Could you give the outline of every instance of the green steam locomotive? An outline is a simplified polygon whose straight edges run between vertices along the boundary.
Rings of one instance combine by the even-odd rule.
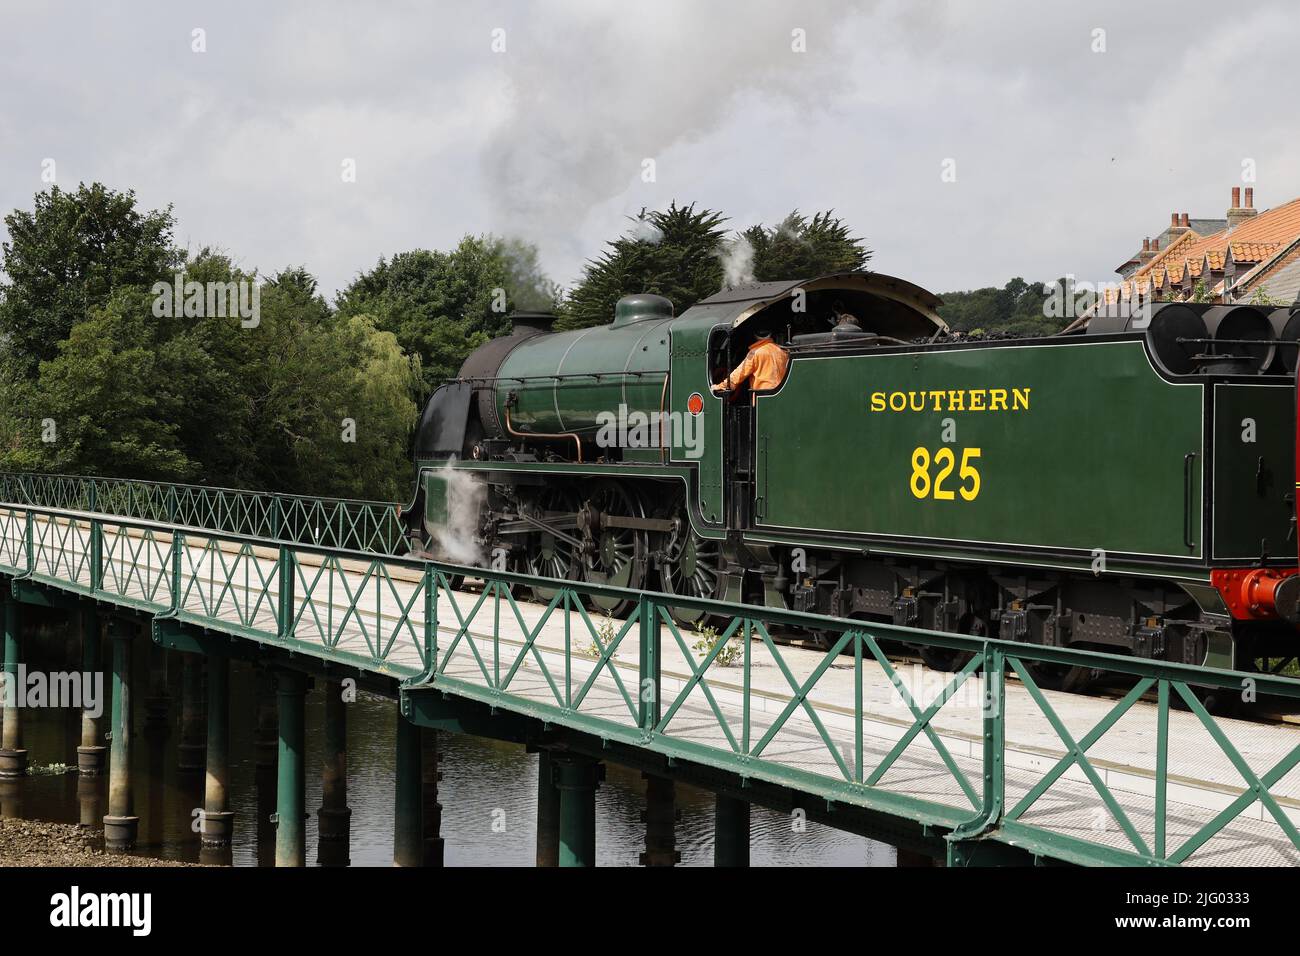
[[[557,334],[548,314],[516,313],[511,333],[484,345],[429,400],[416,432],[417,495],[405,515],[414,550],[435,558],[566,580],[581,580],[1058,646],[1083,647],[1189,663],[1247,667],[1297,654],[1300,578],[1296,576],[1296,348],[1300,321],[1287,310],[1166,304],[1132,316],[1101,315],[1076,334],[1038,338],[974,340],[948,334],[934,295],[906,281],[875,273],[846,273],[801,281],[756,283],[724,290],[675,317],[670,301],[649,293],[622,298],[609,325]],[[718,396],[710,388],[737,366],[760,326],[775,329],[791,360],[777,388]],[[1039,676],[1061,688],[1081,687],[1086,673],[1066,669]],[[950,653],[921,648],[933,667],[958,663]]]

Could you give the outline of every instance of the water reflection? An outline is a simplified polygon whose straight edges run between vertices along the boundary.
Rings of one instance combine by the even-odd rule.
[[[172,660],[165,678],[143,653],[135,677],[152,690],[151,723],[138,695],[138,745],[132,748],[136,808],[141,817],[139,852],[148,856],[246,866],[271,865],[274,861],[275,754],[273,699],[255,670],[237,663],[231,670],[231,809],[236,813],[233,845],[201,853],[196,814],[203,802],[203,770],[181,768],[192,753],[193,733],[182,735],[182,709],[180,661]],[[446,733],[438,735],[443,777],[439,785],[445,860],[447,866],[534,865],[537,757],[518,745]],[[347,708],[348,778],[351,841],[348,856],[353,866],[389,866],[392,858],[394,751],[397,714],[394,701],[363,694]],[[754,807],[751,818],[752,838],[751,860],[754,865],[895,865],[894,848],[818,824],[792,819],[790,815]],[[107,779],[67,774],[32,776],[20,781],[0,781],[0,813],[70,823],[99,821],[103,816]],[[644,781],[639,772],[611,764],[597,795],[597,864],[635,866],[644,847]],[[683,865],[712,865],[713,794],[678,783],[676,844]],[[307,695],[307,858],[313,863],[333,861],[328,844],[322,860],[316,811],[322,804],[323,687],[319,683]],[[74,763],[80,723],[61,711],[28,711],[24,731],[33,764]],[[163,722],[162,683],[169,685],[170,702]]]

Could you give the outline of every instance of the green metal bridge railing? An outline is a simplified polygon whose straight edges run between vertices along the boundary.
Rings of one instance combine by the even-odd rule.
[[[87,476],[0,473],[0,501],[75,511],[89,512],[201,528],[264,539],[316,544],[331,548],[387,554],[404,554],[407,550],[398,506],[390,502],[313,497],[194,485]]]
[[[511,592],[537,581],[520,575],[298,543],[43,507],[0,504],[0,575],[38,584],[151,613],[156,629],[175,621],[404,679],[404,694],[432,689],[582,732],[950,830],[949,840],[993,839],[1048,858],[1091,864],[1168,865],[1182,863],[1258,805],[1253,821],[1275,821],[1289,850],[1300,850],[1300,833],[1273,790],[1300,762],[1298,745],[1258,773],[1194,692],[1206,686],[1300,699],[1300,680],[1023,644],[548,579],[549,600],[539,618]],[[1170,721],[1176,712],[1182,721],[1189,712],[1240,775],[1242,791],[1204,821],[1171,823]],[[1144,699],[1155,695],[1155,755],[1151,821],[1137,820],[1130,790],[1120,794],[1088,752]],[[1072,731],[1033,675],[1037,665],[1086,666],[1128,679],[1128,691],[1086,732]],[[1008,675],[1014,675],[1059,739],[1060,754],[1043,758],[1037,770],[1018,769],[1018,790],[1007,783]],[[963,650],[971,657],[932,702],[918,703],[886,651],[893,641]],[[1113,838],[1025,818],[1066,777],[1089,785],[1119,829]],[[874,664],[887,676],[907,710],[901,737],[882,755],[867,744],[864,727],[879,714],[864,699],[864,671]],[[898,791],[884,780],[922,736],[955,785],[952,798]],[[946,703],[974,681],[982,698],[978,736],[964,755],[934,723]],[[804,674],[772,636],[788,626],[838,634],[818,665]],[[726,622],[702,653],[695,653],[670,612],[683,608],[704,611]],[[593,597],[626,599],[635,605],[625,620],[596,626],[584,605]],[[761,694],[756,687],[758,653],[765,653],[782,676],[784,695]],[[833,668],[842,675],[852,660],[852,699],[824,700]],[[810,728],[796,758],[774,744],[798,722]],[[452,590],[451,579],[466,572],[485,581],[480,593]],[[721,657],[732,642],[740,642],[738,676],[723,672]],[[689,672],[674,675],[664,665],[665,651],[678,648]],[[635,666],[617,653],[631,643],[638,647]]]

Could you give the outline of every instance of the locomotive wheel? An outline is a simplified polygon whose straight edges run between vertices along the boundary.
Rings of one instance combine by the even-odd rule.
[[[695,533],[682,509],[676,511],[681,527],[674,543],[667,548],[660,561],[659,586],[664,593],[699,599],[718,598],[722,582],[722,549],[719,541],[702,537]],[[669,611],[676,622],[692,627],[704,622],[709,615],[705,612],[682,607],[670,607]]]
[[[1031,676],[1040,689],[1067,692],[1083,692],[1093,680],[1095,675],[1093,668],[1052,664],[1041,662],[1025,661],[1024,663]]]
[[[915,649],[926,666],[934,670],[951,673],[958,671],[968,663],[973,656],[973,652],[944,648],[919,646]],[[986,620],[967,613],[962,619],[958,628],[958,633],[979,637],[985,636],[989,633]]]
[[[566,580],[572,580],[577,577],[575,570],[581,566],[575,546],[543,530],[536,537],[536,543],[529,548],[525,571],[531,575]],[[545,489],[538,498],[538,509],[544,512],[574,512],[580,507],[576,496],[569,489],[551,486]],[[558,592],[557,588],[536,586],[532,587],[534,598],[539,601],[550,602]]]
[[[648,545],[646,533],[635,529],[602,526],[596,533],[594,551],[584,557],[584,577],[589,583],[635,589],[643,585]],[[600,514],[627,517],[644,517],[644,510],[635,494],[622,484],[614,481],[603,481],[596,484],[589,500],[592,509]],[[608,597],[593,597],[590,603],[610,616],[621,616],[627,613],[634,603],[630,600]]]

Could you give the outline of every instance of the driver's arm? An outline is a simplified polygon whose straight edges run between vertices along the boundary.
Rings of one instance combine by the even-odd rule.
[[[738,367],[723,381],[713,386],[711,390],[716,394],[720,394],[731,391],[749,379],[752,374],[754,362],[753,353],[749,351]]]

